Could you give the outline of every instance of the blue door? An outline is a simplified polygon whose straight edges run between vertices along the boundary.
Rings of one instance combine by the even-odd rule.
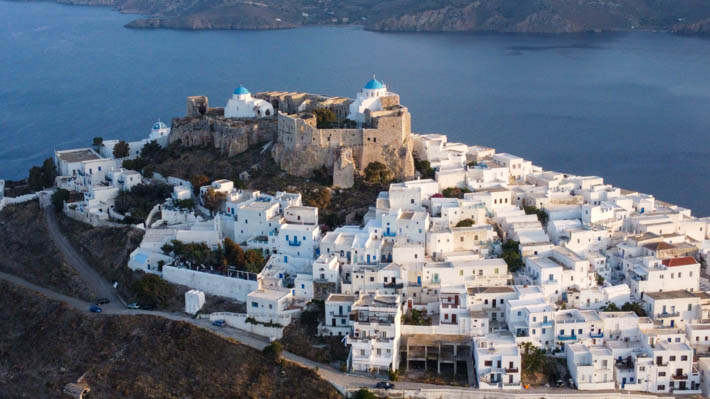
[[[622,389],[623,389],[626,383],[626,377],[622,378]]]
[[[421,285],[421,276],[417,276],[417,283],[420,287]]]
[[[388,226],[386,230],[386,235],[390,235],[390,229]]]
[[[284,256],[284,263],[287,263],[288,261],[288,256]]]
[[[371,257],[368,253],[367,258],[367,264],[370,264],[371,260],[370,262],[370,257]]]

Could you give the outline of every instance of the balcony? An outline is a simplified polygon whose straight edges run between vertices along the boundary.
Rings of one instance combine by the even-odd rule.
[[[383,236],[386,237],[395,237],[396,235],[396,233],[394,232],[383,232]]]
[[[330,313],[329,311],[329,315],[333,317],[349,317],[349,314],[342,314],[331,311]]]
[[[550,320],[546,321],[543,321],[541,324],[542,327],[553,327],[553,322]]]
[[[558,335],[558,340],[563,341],[567,341],[576,340],[578,336],[574,335]]]
[[[519,371],[520,370],[516,367],[512,367],[514,368],[505,368],[505,372],[508,373],[518,373]]]
[[[301,244],[301,242],[297,241],[291,241],[287,240],[289,246],[296,247],[300,246]]]
[[[686,374],[681,374],[683,375],[674,374],[676,375],[672,375],[672,379],[675,380],[686,380],[688,379],[688,375]]]
[[[603,338],[604,336],[603,332],[598,332],[600,333],[590,333],[590,338]]]
[[[681,313],[677,312],[664,312],[656,315],[656,318],[666,318],[679,317]]]

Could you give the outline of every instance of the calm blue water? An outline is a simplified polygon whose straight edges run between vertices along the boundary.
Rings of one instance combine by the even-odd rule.
[[[213,105],[223,105],[240,82],[252,90],[294,90],[352,97],[375,72],[412,111],[414,131],[446,133],[452,141],[486,145],[525,157],[549,170],[604,176],[611,184],[655,194],[658,198],[692,208],[696,216],[710,214],[710,40],[657,33],[614,34],[564,37],[452,34],[380,34],[353,28],[326,27],[267,32],[134,30],[122,28],[133,17],[102,8],[62,6],[50,3],[17,3],[0,1],[0,178],[20,178],[29,168],[51,154],[52,149],[88,145],[94,136],[133,139],[145,137],[153,121],[183,115],[186,95],[206,94]]]

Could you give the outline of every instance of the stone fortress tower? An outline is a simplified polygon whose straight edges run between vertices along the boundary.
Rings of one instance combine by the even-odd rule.
[[[276,142],[272,149],[272,156],[282,169],[290,174],[303,177],[311,176],[314,170],[325,167],[333,174],[334,185],[343,188],[353,187],[355,173],[362,173],[371,162],[379,162],[385,165],[399,178],[410,178],[414,176],[413,145],[411,134],[411,116],[406,108],[400,104],[398,95],[388,91],[385,85],[373,78],[353,100],[349,99],[279,92],[260,93],[256,96],[270,102],[278,111],[278,132]],[[317,119],[313,111],[319,108],[330,108],[344,127],[330,128],[317,128]]]

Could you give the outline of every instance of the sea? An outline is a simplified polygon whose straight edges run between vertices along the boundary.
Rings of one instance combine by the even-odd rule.
[[[223,106],[240,83],[254,92],[270,90],[298,91],[353,97],[374,74],[396,93],[412,115],[413,132],[447,134],[450,141],[488,146],[529,159],[545,169],[574,174],[603,176],[606,182],[623,188],[653,194],[656,198],[690,208],[695,216],[710,216],[710,39],[657,32],[606,33],[559,36],[456,33],[379,33],[352,26],[309,27],[276,31],[202,31],[125,29],[124,24],[140,16],[121,14],[110,8],[61,5],[49,2],[0,2],[0,178],[17,179],[26,176],[29,168],[53,154],[53,150],[89,146],[93,137],[135,139],[146,137],[155,120],[168,121],[185,113],[187,95],[208,95],[211,106]]]

